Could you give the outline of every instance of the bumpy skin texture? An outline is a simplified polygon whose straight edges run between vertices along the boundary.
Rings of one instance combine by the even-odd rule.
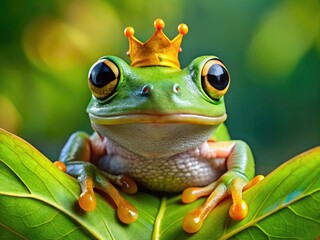
[[[175,192],[183,191],[182,202],[188,203],[204,196],[208,196],[205,204],[187,215],[183,222],[183,227],[186,232],[193,233],[199,231],[204,220],[219,201],[228,195],[232,195],[234,204],[230,207],[230,216],[236,220],[244,219],[248,210],[246,204],[242,199],[242,190],[254,176],[254,161],[249,146],[243,142],[231,140],[223,123],[226,118],[223,96],[227,90],[228,84],[222,89],[212,89],[206,75],[212,65],[225,66],[212,56],[206,56],[195,59],[187,68],[182,70],[160,67],[133,68],[117,57],[105,57],[92,67],[89,77],[89,86],[94,95],[87,109],[95,133],[90,136],[82,132],[77,132],[71,136],[60,154],[60,162],[55,165],[64,170],[61,162],[65,164],[67,173],[77,178],[82,190],[78,204],[86,211],[93,211],[96,203],[93,188],[97,188],[106,192],[115,202],[119,219],[125,223],[134,222],[138,216],[137,210],[120,195],[113,184],[120,186],[126,193],[134,193],[138,190],[135,182],[151,190]],[[108,85],[98,88],[92,85],[93,72],[102,70],[114,72],[112,81],[106,81]],[[229,77],[226,70],[224,70],[225,77]],[[108,94],[104,98],[100,98],[104,94]]]
[[[227,171],[227,158],[223,156],[219,157],[212,157],[212,147],[206,142],[193,149],[167,157],[157,158],[151,158],[140,156],[125,149],[109,140],[105,139],[108,154],[97,162],[97,166],[104,171],[114,174],[124,174],[129,176],[136,180],[141,185],[149,189],[159,191],[179,192],[188,187],[200,186],[204,186],[218,179],[223,173]],[[224,144],[229,145],[231,142],[219,142],[220,145]],[[237,142],[233,141],[234,144],[230,144],[230,148]],[[237,144],[240,145],[244,143],[238,142]],[[252,169],[252,166],[247,167]],[[253,176],[249,176],[248,179]]]
[[[112,158],[106,155],[106,159],[101,159],[102,164],[97,164],[101,169],[114,174],[124,173],[127,175],[132,177],[140,184],[151,190],[177,192],[184,190],[186,187],[195,186],[204,186],[217,179],[226,169],[225,159],[210,159],[206,158],[206,152],[208,147],[206,143],[194,149],[168,157],[160,158],[146,158],[130,152],[108,141],[107,147]]]

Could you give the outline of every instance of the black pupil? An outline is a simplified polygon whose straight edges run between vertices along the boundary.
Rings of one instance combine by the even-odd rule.
[[[227,72],[225,68],[218,64],[213,64],[210,68],[207,75],[208,82],[215,88],[218,90],[224,90],[228,85],[229,81],[229,77]]]
[[[106,86],[107,84],[116,79],[116,77],[114,73],[109,66],[108,66],[103,62],[99,62],[93,67],[90,73],[90,80],[94,86],[98,87],[99,88]]]

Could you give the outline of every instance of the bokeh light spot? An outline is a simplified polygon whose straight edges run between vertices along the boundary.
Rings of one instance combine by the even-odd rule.
[[[123,29],[113,9],[106,3],[99,1],[92,1],[88,2],[82,1],[71,1],[68,6],[63,9],[63,18],[53,17],[40,17],[30,22],[25,29],[22,41],[24,50],[26,55],[31,62],[37,66],[48,70],[61,72],[76,68],[87,64],[107,53],[118,54],[117,46],[121,43],[120,38],[124,38],[121,33]],[[119,35],[114,33],[119,31]],[[90,13],[95,12],[95,14]]]
[[[9,99],[4,96],[0,95],[0,110],[1,108],[0,115],[0,128],[2,128],[13,133],[18,133],[21,121],[21,117],[18,111],[14,105],[13,105]]]
[[[317,35],[317,28],[315,24],[312,24],[317,13],[314,11],[310,11],[310,5],[297,1],[287,1],[275,6],[262,20],[258,25],[257,30],[249,46],[247,61],[249,67],[254,73],[269,78],[263,78],[269,81],[275,80],[280,83],[279,79],[285,79],[295,68],[299,62],[307,52],[315,43]],[[315,26],[313,27],[305,27],[307,26]]]

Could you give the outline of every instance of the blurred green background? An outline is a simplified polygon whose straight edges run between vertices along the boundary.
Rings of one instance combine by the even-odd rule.
[[[233,139],[244,139],[251,147],[256,158],[257,172],[265,174],[293,156],[320,144],[320,39],[319,31],[320,9],[318,0],[287,0],[283,1],[267,0],[256,1],[242,0],[217,1],[175,0],[162,1],[132,0],[122,1],[112,0],[72,1],[53,0],[49,1],[23,0],[2,1],[0,12],[1,37],[0,42],[0,127],[15,133],[25,139],[54,161],[57,158],[60,150],[71,133],[77,130],[92,131],[85,110],[91,95],[87,87],[87,75],[89,67],[102,55],[115,55],[127,60],[128,43],[122,32],[126,26],[134,26],[138,39],[146,41],[154,31],[153,22],[158,16],[166,22],[165,33],[172,39],[177,33],[177,27],[182,21],[189,26],[189,33],[185,37],[182,44],[183,51],[179,57],[183,68],[197,56],[211,54],[219,56],[227,66],[231,75],[231,86],[226,96],[226,101],[228,116],[227,124]]]

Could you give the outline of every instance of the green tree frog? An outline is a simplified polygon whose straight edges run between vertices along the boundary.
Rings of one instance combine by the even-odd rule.
[[[138,213],[134,206],[125,200],[113,185],[119,185],[124,192],[132,194],[137,191],[137,185],[154,191],[169,192],[182,192],[182,202],[189,203],[200,197],[208,196],[204,205],[186,215],[182,224],[185,231],[191,233],[199,231],[205,219],[215,206],[226,196],[231,195],[233,200],[229,213],[232,218],[238,220],[243,219],[247,214],[248,208],[242,197],[242,191],[261,180],[260,176],[254,178],[254,161],[250,148],[242,141],[230,140],[224,122],[227,118],[224,101],[224,96],[230,84],[230,76],[224,64],[216,56],[204,56],[194,59],[187,68],[181,69],[177,58],[182,37],[189,31],[185,24],[178,25],[179,35],[171,41],[162,32],[165,23],[158,18],[155,22],[156,31],[146,43],[142,43],[133,36],[134,30],[129,27],[124,31],[130,42],[129,55],[132,61],[131,66],[116,56],[101,57],[89,70],[88,84],[93,96],[87,110],[94,132],[91,136],[83,132],[77,132],[72,135],[54,164],[79,180],[82,192],[78,201],[81,208],[85,211],[93,211],[96,206],[94,188],[104,191],[112,198],[117,207],[117,215],[122,222],[131,223],[137,219]]]

